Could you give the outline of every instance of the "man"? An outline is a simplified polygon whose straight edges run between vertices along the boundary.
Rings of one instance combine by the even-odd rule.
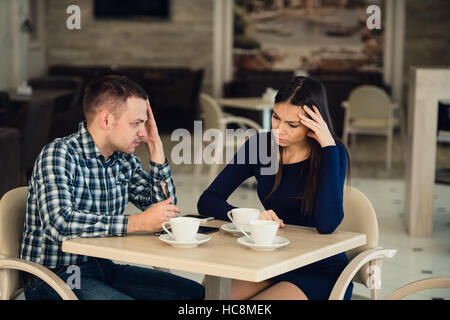
[[[194,281],[156,270],[116,264],[109,260],[71,254],[62,252],[61,247],[64,240],[80,237],[124,236],[137,231],[159,231],[163,222],[175,216],[180,210],[176,205],[175,187],[171,175],[170,167],[165,157],[163,147],[147,96],[142,88],[125,77],[111,75],[99,79],[90,84],[85,91],[83,104],[86,121],[80,123],[78,132],[64,138],[55,140],[43,148],[36,161],[29,185],[29,190],[20,257],[43,265],[54,272],[65,281],[73,274],[66,267],[75,265],[79,267],[81,279],[80,288],[74,288],[74,293],[81,299],[204,299],[204,288]],[[24,273],[25,298],[30,299],[59,299],[57,293],[39,279]],[[142,141],[147,145],[150,156],[150,174],[144,171],[138,158],[132,154]],[[144,212],[133,215],[123,214],[129,200]]]

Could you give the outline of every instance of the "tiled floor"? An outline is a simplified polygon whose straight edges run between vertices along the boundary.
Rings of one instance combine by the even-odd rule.
[[[429,238],[412,238],[407,235],[403,221],[404,211],[403,207],[404,189],[402,157],[403,152],[400,147],[400,138],[396,136],[393,155],[393,167],[391,171],[387,171],[384,166],[385,139],[376,137],[362,137],[358,139],[357,149],[351,149],[352,159],[352,173],[351,184],[365,193],[371,201],[376,211],[378,219],[380,236],[380,244],[383,248],[399,250],[395,257],[384,262],[383,267],[383,279],[381,295],[383,297],[400,287],[410,282],[430,277],[445,276],[450,278],[450,185],[436,184],[434,192],[433,215],[433,236]],[[206,177],[202,176],[197,186],[193,186],[192,165],[172,165],[172,170],[177,189],[178,204],[184,212],[197,212],[196,203],[201,193],[207,186]],[[262,208],[254,189],[241,186],[230,196],[229,202],[237,206],[246,206]],[[436,289],[425,291],[411,295],[408,299],[450,299],[450,289]],[[438,146],[437,167],[450,166],[450,144]],[[170,136],[163,136],[166,154],[170,162],[171,149],[176,142],[170,141]],[[356,283],[354,293],[363,296],[369,296],[369,290],[361,285]],[[203,275],[174,272],[196,280],[201,281]],[[144,149],[140,148],[137,153],[145,164],[148,158]]]

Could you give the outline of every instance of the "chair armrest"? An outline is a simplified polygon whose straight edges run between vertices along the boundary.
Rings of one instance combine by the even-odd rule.
[[[417,292],[430,289],[441,288],[450,288],[450,278],[446,277],[436,277],[432,278],[424,279],[412,282],[396,290],[387,296],[384,300],[398,300],[402,298]]]
[[[239,125],[243,124],[251,128],[253,128],[257,130],[261,130],[261,126],[259,124],[252,120],[244,117],[230,116],[229,117],[223,118],[219,121],[225,125],[230,124],[235,124]]]
[[[346,290],[350,282],[363,265],[370,261],[379,259],[388,258],[392,258],[398,250],[384,250],[380,248],[375,248],[362,252],[352,259],[350,263],[346,267],[341,274],[336,282],[330,295],[329,300],[342,300],[344,296]]]
[[[11,258],[0,255],[0,269],[11,269],[18,270],[30,273],[36,276],[41,279],[54,289],[64,300],[78,300],[77,296],[73,292],[65,282],[49,269],[41,265],[27,260],[21,259]]]
[[[342,101],[341,106],[342,108],[347,109],[349,108],[349,101],[345,100],[346,101]]]

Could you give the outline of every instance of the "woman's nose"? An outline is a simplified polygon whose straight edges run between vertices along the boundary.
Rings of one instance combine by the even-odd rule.
[[[281,123],[282,124],[279,124],[278,128],[277,128],[280,135],[283,135],[285,132],[285,124]]]

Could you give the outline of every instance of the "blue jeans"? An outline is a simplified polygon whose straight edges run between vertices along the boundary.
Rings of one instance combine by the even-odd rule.
[[[73,288],[74,294],[81,300],[131,300],[135,299],[142,300],[199,300],[204,299],[205,291],[203,286],[196,282],[179,276],[157,270],[126,265],[122,265],[116,264],[109,260],[95,258],[79,266],[80,283],[80,288]],[[24,282],[24,288],[25,298],[32,300],[61,300],[60,296],[48,285],[39,278],[35,278]],[[74,283],[66,280],[73,275],[65,267],[56,273],[62,280],[69,284],[69,285]]]

